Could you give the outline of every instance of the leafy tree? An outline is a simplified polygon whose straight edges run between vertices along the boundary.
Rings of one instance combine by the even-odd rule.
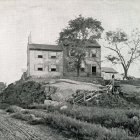
[[[113,52],[113,54],[107,56],[106,58],[111,62],[114,64],[121,64],[123,68],[124,72],[124,78],[128,79],[128,71],[132,63],[133,63],[139,58],[140,54],[140,33],[138,29],[136,29],[132,31],[130,36],[128,36],[125,32],[121,30],[113,31],[106,32],[106,37],[107,45],[104,46]]]
[[[96,39],[99,39],[101,36],[102,31],[103,33],[103,27],[101,26],[101,22],[97,20],[92,18],[93,17],[88,17],[86,18],[80,15],[76,19],[72,20],[69,21],[68,27],[64,28],[60,33],[58,41],[60,42],[58,43],[63,45],[63,47],[71,46],[72,47],[74,52],[72,56],[72,58],[74,61],[74,65],[77,70],[77,76],[79,76],[80,68],[81,68],[81,64],[85,57],[86,53],[85,49],[87,42],[91,42]]]

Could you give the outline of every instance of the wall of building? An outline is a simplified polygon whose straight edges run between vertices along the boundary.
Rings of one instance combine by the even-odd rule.
[[[96,71],[95,75],[97,76],[101,76],[101,48],[99,47],[89,47],[91,48],[87,48],[86,50],[85,65],[84,63],[85,69],[85,70],[83,73],[81,70],[80,75],[81,76],[93,75],[92,72],[92,66],[95,66],[96,67]],[[72,75],[76,76],[76,71],[70,71],[71,69],[69,63],[69,62],[71,58],[69,55],[70,48],[69,47],[65,49],[64,52],[64,74],[67,75]],[[92,56],[92,54],[94,54],[95,52],[95,57]]]
[[[29,61],[28,66],[28,76],[44,77],[48,77],[51,76],[51,77],[55,76],[59,76],[63,75],[63,52],[57,51],[56,54],[56,58],[52,58],[50,57],[52,53],[56,53],[53,51],[46,51],[34,50],[30,50],[28,54]],[[49,70],[53,67],[56,66],[57,71],[51,71]],[[38,58],[38,55],[42,56],[42,58]],[[43,70],[38,70],[38,68],[41,69],[41,66]]]
[[[88,51],[88,55],[85,59],[87,65],[86,69],[87,67],[87,71],[91,76],[92,72],[92,66],[95,66],[96,68],[96,75],[99,76],[101,75],[101,48],[90,48],[86,51]],[[93,55],[95,53],[96,56],[94,57],[92,57],[92,52],[94,52]]]

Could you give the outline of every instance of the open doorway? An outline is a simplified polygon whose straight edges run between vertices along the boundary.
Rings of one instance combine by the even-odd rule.
[[[96,66],[92,66],[92,75],[96,75]]]

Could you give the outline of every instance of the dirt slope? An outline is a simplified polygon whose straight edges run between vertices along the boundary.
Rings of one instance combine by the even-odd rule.
[[[60,135],[54,130],[48,127],[39,125],[35,126],[30,125],[23,121],[16,120],[12,118],[2,110],[0,110],[0,140],[67,140],[67,139]]]

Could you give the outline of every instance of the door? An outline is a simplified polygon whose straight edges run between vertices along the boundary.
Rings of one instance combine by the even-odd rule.
[[[96,75],[96,66],[92,66],[92,75]]]

